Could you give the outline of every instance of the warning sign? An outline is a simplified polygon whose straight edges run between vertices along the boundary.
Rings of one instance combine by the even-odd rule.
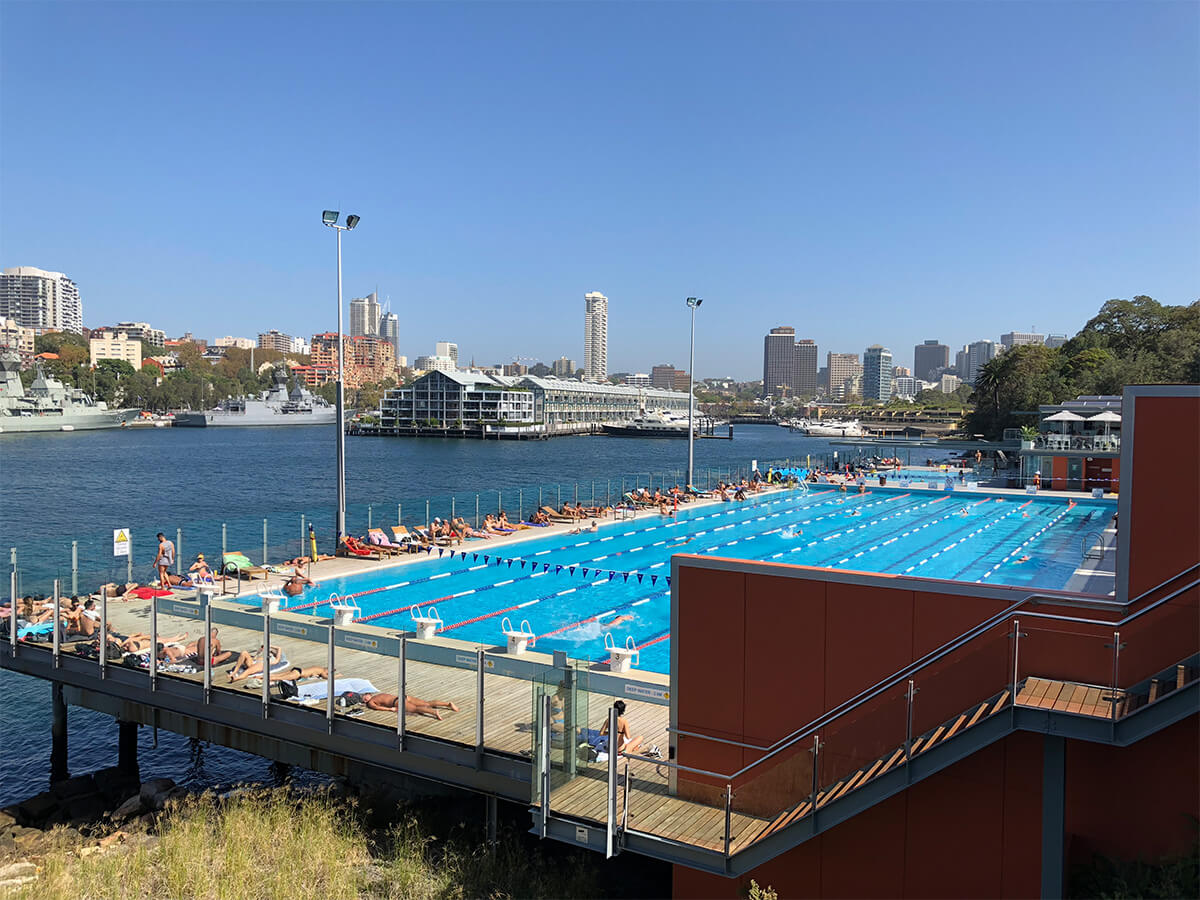
[[[130,556],[130,530],[126,528],[124,529],[114,529],[113,534],[113,557]]]

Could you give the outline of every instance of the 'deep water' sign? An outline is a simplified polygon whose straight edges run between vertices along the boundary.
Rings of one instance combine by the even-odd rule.
[[[131,534],[128,528],[113,530],[113,553],[114,557],[129,556],[130,552],[130,546]]]

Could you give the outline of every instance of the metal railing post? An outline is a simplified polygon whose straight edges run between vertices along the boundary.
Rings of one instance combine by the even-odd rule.
[[[72,596],[78,595],[78,541],[72,540]]]
[[[561,510],[562,506],[561,491],[561,484],[556,484],[557,498],[557,502],[556,509]]]
[[[225,522],[222,522],[221,530],[222,552],[222,566],[224,566],[224,557],[227,553],[227,526]]]
[[[212,614],[211,607],[212,591],[201,591],[198,596],[204,607],[204,626],[205,654],[203,672],[203,698],[205,705],[210,702],[212,683],[213,642],[212,633]]]
[[[1015,714],[1017,691],[1019,676],[1019,656],[1020,624],[1018,619],[1013,619],[1013,666],[1012,687],[1011,691],[1010,702]]]
[[[725,820],[724,845],[724,855],[727,867],[730,857],[731,831],[732,807],[732,783],[727,783],[725,802]]]
[[[402,504],[398,503],[397,506],[397,525],[403,525],[402,516]]]
[[[503,512],[502,495],[502,491],[498,489],[497,494],[497,514]]]
[[[327,687],[326,708],[327,730],[332,734],[334,711],[334,692],[335,686],[334,682],[335,654],[335,629],[334,620],[331,620],[327,635]]]
[[[304,556],[308,555],[305,549],[305,542],[307,535],[306,530],[305,517],[302,513],[300,516],[300,531],[301,535],[298,556]]]
[[[451,494],[451,522],[456,518],[456,498]]]
[[[484,748],[484,688],[485,651],[481,649],[477,651],[476,720],[476,763],[477,769],[481,767]]]
[[[1119,687],[1119,656],[1121,647],[1120,632],[1114,630],[1113,646],[1112,684],[1111,717],[1115,728],[1115,722],[1118,717],[1118,711],[1120,702]]]
[[[158,598],[152,596],[150,611],[150,623],[151,637],[149,655],[149,680],[151,692],[157,689],[158,638],[158,627],[157,614]]]
[[[133,565],[134,551],[132,539],[132,532],[129,532],[129,540],[127,546],[127,583],[132,582],[133,580]]]
[[[407,637],[402,635],[399,640],[398,669],[398,693],[397,728],[397,742],[399,750],[404,751],[406,716],[406,647]]]
[[[480,522],[480,501],[478,492],[475,496],[475,520],[474,527],[478,530]]]
[[[819,734],[814,734],[813,738],[812,755],[812,773],[811,786],[810,813],[813,818],[815,832],[815,826],[817,807],[817,802],[819,787],[819,764],[820,742]]]
[[[524,521],[523,510],[523,489],[519,489],[518,494],[519,501],[518,506],[518,522]]]
[[[368,503],[368,530],[373,529],[373,505]]]
[[[261,697],[262,707],[262,715],[264,719],[269,718],[271,652],[270,639],[270,602],[264,599],[261,608],[263,620],[263,638],[262,673],[262,693]]]
[[[905,752],[906,765],[911,755],[912,741],[913,712],[915,693],[914,681],[909,679],[907,685],[906,704],[907,702],[906,727]]]
[[[108,588],[102,588],[100,604],[100,613],[101,617],[98,662],[100,676],[102,680],[106,677],[108,636],[107,604]],[[15,653],[15,628],[13,634]]]
[[[182,574],[183,538],[182,528],[177,528],[177,533],[175,551],[176,575]]]
[[[620,737],[618,731],[618,714],[615,706],[610,706],[608,713],[608,783],[606,829],[606,858],[612,858],[615,854],[615,835],[617,822],[616,803],[616,795]]]
[[[550,776],[551,728],[551,705],[552,699],[549,694],[544,694],[541,698],[541,740],[538,749],[538,775],[540,782],[541,806],[541,820],[540,825],[541,837],[546,838],[550,813],[550,795],[551,781]]]
[[[61,615],[60,582],[58,578],[53,580],[53,602],[54,606],[53,629],[53,642],[52,651],[54,668],[59,668],[60,664],[61,634],[62,628]]]
[[[18,638],[17,617],[18,602],[17,597],[17,573],[15,565],[10,574],[10,605],[9,609],[10,627],[10,656],[15,657],[17,653]],[[104,644],[102,631],[101,649]],[[15,560],[15,547],[12,551]],[[102,611],[104,601],[102,599]]]
[[[264,566],[268,564],[268,518],[263,518],[263,552],[262,557]]]
[[[607,479],[606,481],[605,506],[611,506],[611,479]]]
[[[428,498],[426,501],[426,512],[424,524],[427,527],[430,522],[430,501]]]
[[[591,496],[590,505],[594,507],[595,505],[595,486],[596,482],[593,478],[591,481]]]

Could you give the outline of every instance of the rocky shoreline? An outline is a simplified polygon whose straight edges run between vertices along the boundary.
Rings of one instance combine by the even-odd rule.
[[[0,896],[36,880],[41,869],[41,862],[49,852],[69,847],[82,858],[127,847],[153,844],[156,840],[153,830],[157,817],[173,799],[186,796],[188,792],[166,777],[141,781],[134,775],[114,767],[60,781],[46,790],[23,801],[0,810]]]

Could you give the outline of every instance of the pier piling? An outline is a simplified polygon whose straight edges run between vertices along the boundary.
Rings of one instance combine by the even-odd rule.
[[[50,782],[53,784],[69,778],[68,763],[68,745],[67,706],[65,701],[61,682],[52,682],[52,704]]]
[[[138,747],[137,743],[138,723],[118,719],[118,769],[123,773],[135,778],[139,777]]]

